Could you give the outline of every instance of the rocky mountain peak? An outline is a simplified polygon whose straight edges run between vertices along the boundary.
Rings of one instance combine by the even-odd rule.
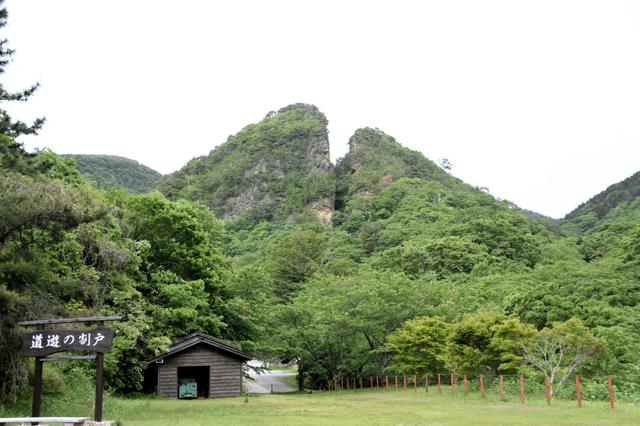
[[[327,215],[326,206],[333,203],[334,189],[326,116],[314,105],[297,103],[268,113],[262,121],[247,126],[205,156],[194,159],[179,171],[163,179],[158,188],[169,197],[195,199],[204,202],[221,218],[232,219],[242,216],[254,221],[276,218],[291,218],[308,209],[325,223]],[[317,205],[322,205],[322,216],[314,210]]]

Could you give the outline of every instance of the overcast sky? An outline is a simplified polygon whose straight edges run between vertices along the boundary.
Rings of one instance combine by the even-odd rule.
[[[114,154],[132,158],[165,174],[178,169],[193,157],[203,155],[248,124],[262,119],[267,112],[296,102],[315,103],[328,117],[333,160],[346,154],[348,137],[359,127],[377,127],[435,161],[446,157],[454,164],[453,174],[473,185],[487,187],[494,196],[553,217],[561,217],[597,193],[640,170],[640,0],[517,1],[271,1],[6,0],[10,24],[1,32],[17,52],[2,81],[14,90],[38,81],[43,86],[27,104],[5,107],[20,120],[45,115],[47,124],[38,137],[22,139],[29,149],[47,147],[58,153]]]

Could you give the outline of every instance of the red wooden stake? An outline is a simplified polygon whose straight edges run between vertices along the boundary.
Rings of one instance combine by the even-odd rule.
[[[610,405],[611,409],[614,409],[614,395],[612,383],[612,376],[610,375],[608,375],[608,385],[610,401]]]
[[[520,375],[520,395],[521,403],[524,403],[524,380],[522,372]]]
[[[465,373],[464,378],[464,395],[466,396],[468,392],[468,383],[467,376]]]
[[[549,378],[546,374],[545,376],[545,386],[546,400],[548,405],[550,405],[550,387]]]
[[[500,388],[500,399],[503,400],[504,400],[504,380],[503,375],[501,375],[499,376]]]
[[[429,376],[427,372],[425,375],[425,392],[428,392],[429,380]]]
[[[417,392],[417,376],[414,374],[413,380],[414,384],[414,393]]]
[[[480,394],[482,398],[484,395],[484,386],[483,375],[480,375]]]
[[[438,392],[441,393],[442,393],[441,382],[441,376],[439,371],[437,375]]]
[[[403,382],[404,392],[408,391],[407,390],[407,385],[406,374],[403,374]]]
[[[399,376],[395,375],[395,387],[397,393],[398,390],[398,377]]]
[[[455,392],[454,375],[454,374],[452,371],[450,374],[451,388],[452,396],[454,396]]]
[[[581,407],[581,397],[580,380],[580,376],[578,375],[576,375],[576,393],[577,403],[578,407]]]
[[[388,375],[385,375],[385,384],[386,390],[388,393],[389,389],[389,384]]]

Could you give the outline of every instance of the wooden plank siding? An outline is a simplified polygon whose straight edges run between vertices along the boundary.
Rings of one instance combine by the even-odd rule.
[[[178,367],[210,366],[209,386],[209,397],[236,396],[242,395],[242,368],[243,360],[231,357],[205,345],[198,345],[166,358],[163,364],[158,364],[158,390],[160,397],[177,399],[178,381]]]

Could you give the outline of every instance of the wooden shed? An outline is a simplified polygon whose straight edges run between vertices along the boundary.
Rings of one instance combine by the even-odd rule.
[[[175,342],[166,353],[150,362],[149,366],[156,369],[151,371],[156,380],[157,390],[160,396],[165,398],[192,397],[205,398],[212,397],[235,396],[242,395],[242,364],[252,358],[250,355],[242,351],[234,345],[201,332],[195,332]],[[197,389],[197,395],[191,394],[184,391],[186,385],[190,385],[193,389]]]

